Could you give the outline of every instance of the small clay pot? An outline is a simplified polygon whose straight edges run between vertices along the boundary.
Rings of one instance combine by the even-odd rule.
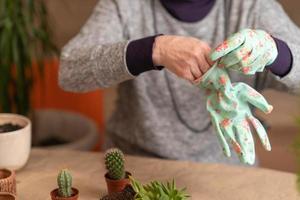
[[[0,169],[0,192],[6,192],[11,193],[15,195],[16,195],[16,183],[15,172],[10,170],[4,169]]]
[[[16,200],[16,196],[13,194],[6,192],[0,192],[0,200]]]
[[[126,171],[126,175],[124,179],[118,180],[111,179],[108,177],[108,173],[105,174],[105,178],[107,186],[108,194],[110,194],[118,192],[122,192],[124,188],[128,185],[130,185],[130,181],[129,176],[131,176],[131,173],[127,172]]]
[[[76,188],[72,188],[73,195],[70,197],[59,197],[58,194],[58,189],[53,189],[55,190],[51,191],[50,195],[52,200],[77,200],[79,196],[79,192]]]

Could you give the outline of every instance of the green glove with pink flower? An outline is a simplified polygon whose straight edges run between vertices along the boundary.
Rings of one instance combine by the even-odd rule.
[[[273,38],[266,32],[261,30],[244,29],[236,33],[231,36],[216,48],[212,51],[211,58],[214,62],[215,61],[219,60],[219,66],[232,69],[240,72],[246,74],[254,74],[257,72],[262,72],[266,66],[272,64],[276,58],[278,54],[276,44]]]
[[[225,155],[229,157],[231,156],[230,149],[230,144],[239,157],[242,163],[254,164],[255,160],[255,152],[254,141],[252,135],[252,130],[256,131],[265,149],[270,152],[271,148],[267,134],[264,128],[261,124],[252,114],[250,107],[251,104],[266,113],[270,113],[273,107],[269,105],[263,96],[245,83],[240,83],[232,84],[225,68],[218,67],[218,62],[203,76],[200,86],[206,90],[207,100],[207,109],[211,116],[212,123],[216,130],[218,138]]]

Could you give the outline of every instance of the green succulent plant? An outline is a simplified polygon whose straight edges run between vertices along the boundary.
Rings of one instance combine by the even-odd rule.
[[[132,186],[134,190],[136,193],[134,199],[137,200],[185,200],[189,198],[189,195],[185,192],[185,188],[183,189],[177,189],[174,180],[170,183],[171,182],[167,182],[166,184],[161,183],[157,181],[154,181],[146,185],[143,185],[137,181],[130,177]]]
[[[57,177],[58,191],[59,198],[60,197],[71,197],[73,195],[72,190],[72,177],[70,173],[67,169],[64,169],[60,171]]]
[[[108,177],[115,180],[119,180],[124,178],[125,177],[124,162],[124,155],[122,151],[116,148],[112,148],[112,149],[107,150],[105,154],[105,165],[108,172]]]

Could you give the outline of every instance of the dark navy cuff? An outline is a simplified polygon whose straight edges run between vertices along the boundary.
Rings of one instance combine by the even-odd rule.
[[[274,40],[276,44],[278,52],[277,59],[276,57],[275,61],[270,65],[266,67],[274,74],[281,77],[281,78],[285,76],[291,71],[293,63],[293,56],[291,51],[287,44],[283,41],[277,38],[273,37]]]
[[[163,68],[164,67],[158,67],[154,66],[152,58],[153,46],[155,39],[155,38],[160,35],[155,35],[153,36],[147,37],[132,41],[128,44],[126,52],[126,61],[127,67],[129,71],[132,75],[136,76],[144,72],[152,70],[159,70]]]

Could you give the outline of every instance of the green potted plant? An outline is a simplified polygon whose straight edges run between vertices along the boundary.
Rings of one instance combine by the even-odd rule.
[[[0,5],[0,75],[0,112],[11,113],[17,113],[23,115],[28,115],[31,110],[31,103],[30,98],[33,80],[33,67],[35,63],[38,63],[40,75],[42,74],[45,59],[50,56],[53,56],[57,51],[51,40],[47,19],[47,11],[43,0],[1,0]]]
[[[107,185],[107,189],[109,194],[122,191],[126,186],[126,185],[130,184],[129,176],[131,175],[130,173],[125,171],[124,161],[125,161],[123,152],[120,150],[116,148],[112,148],[112,149],[107,150],[104,157],[105,161],[105,164],[107,171],[106,175],[105,173],[105,178]]]
[[[79,195],[79,190],[75,188],[72,187],[72,177],[70,173],[67,169],[64,169],[60,171],[57,177],[57,180],[58,188],[53,190],[50,194],[52,200],[77,200]]]
[[[168,182],[166,184],[156,181],[154,181],[146,185],[143,185],[139,182],[130,177],[131,183],[131,185],[127,185],[122,192],[112,193],[114,194],[104,196],[101,200],[163,200],[185,200],[189,198],[189,195],[186,194],[185,189],[177,189],[174,181],[173,179],[172,183]]]

